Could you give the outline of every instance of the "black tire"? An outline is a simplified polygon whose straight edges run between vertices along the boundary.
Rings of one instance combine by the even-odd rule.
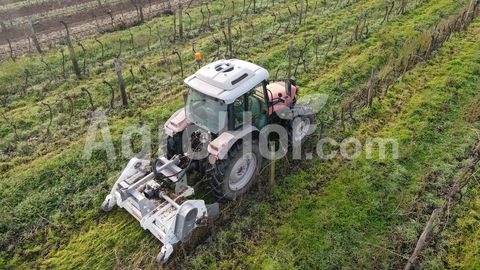
[[[297,144],[303,145],[303,144],[311,133],[313,131],[310,129],[314,128],[315,124],[315,119],[314,115],[302,115],[295,117],[291,122],[290,120],[289,135],[289,141],[290,145]],[[306,128],[305,129],[306,134],[302,137],[296,134],[297,128],[299,125],[307,123],[308,127]]]
[[[169,136],[167,139],[166,150],[166,154],[168,159],[170,159],[175,155],[179,154],[183,154],[182,136],[182,132],[176,134],[172,137]]]
[[[235,144],[230,150],[227,158],[216,162],[211,172],[211,185],[214,193],[217,198],[227,200],[233,200],[246,193],[255,181],[260,169],[262,161],[262,157],[259,150],[258,142],[254,141],[252,144],[251,151],[243,154],[242,148],[242,144]],[[232,171],[238,164],[243,157],[250,154],[255,156],[254,163],[247,163],[256,166],[252,169],[249,168],[249,164],[246,173],[250,174],[248,170],[253,170],[251,177],[245,176],[244,180],[241,180],[242,183],[238,182],[237,188],[235,188],[236,183],[232,182],[233,178],[229,177],[232,175]],[[251,158],[250,161],[253,161]]]

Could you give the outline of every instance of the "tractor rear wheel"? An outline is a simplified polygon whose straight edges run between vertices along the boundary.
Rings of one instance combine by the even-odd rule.
[[[236,144],[230,150],[227,157],[225,159],[217,161],[212,171],[211,180],[211,184],[215,195],[220,199],[234,200],[248,191],[257,176],[261,166],[262,158],[259,149],[258,142],[252,142],[249,150],[242,151],[242,144]]]

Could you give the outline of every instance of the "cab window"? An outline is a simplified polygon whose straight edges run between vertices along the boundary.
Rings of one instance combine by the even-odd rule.
[[[244,113],[247,109],[247,104],[246,95],[242,95],[235,100],[233,104],[233,113],[234,129],[236,129],[243,125],[244,121]]]
[[[245,123],[244,114],[247,111],[251,113],[252,119],[252,124],[260,129],[266,125],[268,121],[267,117],[267,113],[265,100],[263,92],[263,82],[253,88],[247,93],[236,99],[232,105],[231,111],[231,117],[232,121],[231,128],[233,129],[237,129]]]

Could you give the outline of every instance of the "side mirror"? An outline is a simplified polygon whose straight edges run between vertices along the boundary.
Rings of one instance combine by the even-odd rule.
[[[292,96],[291,93],[292,81],[291,79],[287,79],[285,83],[286,85],[286,92],[288,96]]]

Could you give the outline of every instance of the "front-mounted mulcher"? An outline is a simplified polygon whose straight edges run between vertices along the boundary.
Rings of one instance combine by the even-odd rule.
[[[203,199],[187,199],[194,197],[194,189],[188,185],[187,177],[194,171],[208,175],[213,195],[222,200],[233,200],[242,195],[249,189],[259,172],[263,158],[260,150],[259,141],[260,131],[269,124],[276,124],[286,128],[290,143],[301,143],[311,132],[314,125],[314,115],[308,105],[296,106],[299,89],[294,80],[288,79],[284,81],[268,82],[268,70],[249,62],[234,59],[217,61],[203,67],[184,81],[188,91],[185,102],[185,106],[173,114],[163,127],[167,135],[166,156],[161,157],[154,162],[135,158],[131,159],[103,203],[102,208],[108,212],[116,205],[126,210],[139,221],[143,229],[148,230],[164,244],[156,260],[165,263],[171,255],[177,243],[188,241],[194,229],[218,215],[219,211],[219,204],[206,205]]]

